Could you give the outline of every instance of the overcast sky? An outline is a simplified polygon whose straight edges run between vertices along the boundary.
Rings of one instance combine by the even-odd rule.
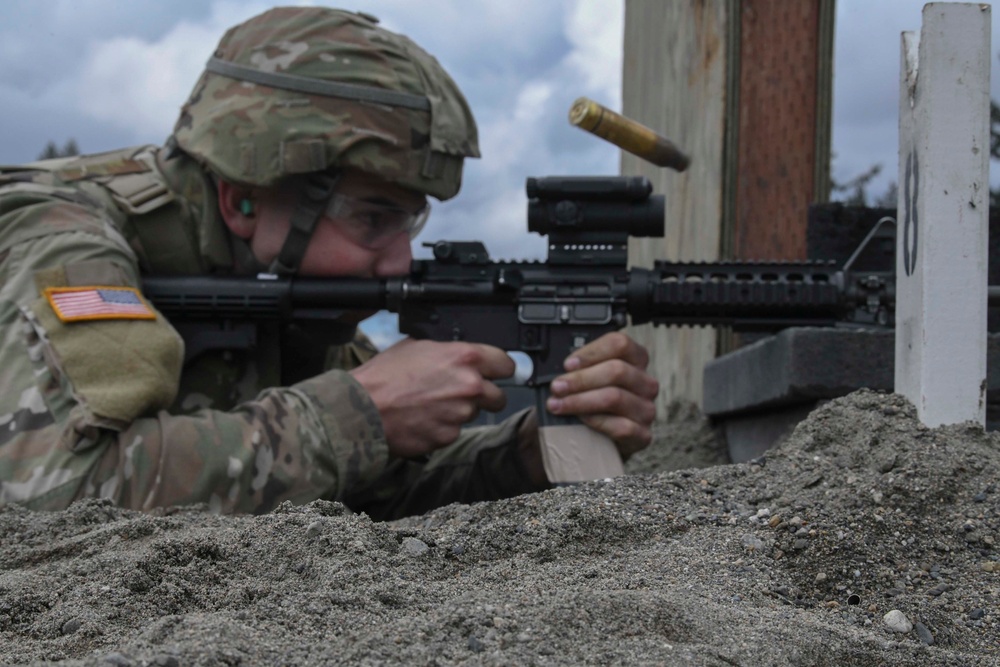
[[[617,174],[619,156],[616,148],[567,125],[566,112],[575,98],[583,94],[620,109],[623,1],[611,0],[352,0],[348,7],[377,15],[386,27],[407,34],[439,58],[465,92],[478,119],[483,159],[469,163],[462,192],[454,201],[436,206],[422,240],[482,238],[495,258],[541,257],[545,244],[525,233],[524,178],[538,174]],[[32,161],[51,139],[60,145],[72,137],[85,153],[145,143],[161,143],[170,132],[178,109],[225,29],[266,9],[275,3],[240,0],[3,0],[4,20],[0,25],[0,164]],[[921,28],[921,0],[837,0],[833,122],[834,178],[843,181],[881,163],[885,171],[872,187],[877,195],[896,177],[899,32]],[[998,64],[994,58],[992,95],[997,98]],[[994,53],[1000,49],[994,16]]]

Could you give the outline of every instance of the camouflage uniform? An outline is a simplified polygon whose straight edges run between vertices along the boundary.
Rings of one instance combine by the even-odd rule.
[[[253,349],[211,352],[184,363],[184,342],[175,328],[146,303],[134,307],[141,313],[67,320],[53,288],[75,288],[72,294],[123,293],[122,287],[139,288],[141,274],[223,274],[235,271],[234,252],[247,252],[229,233],[217,210],[214,182],[206,170],[236,182],[249,171],[257,176],[241,179],[259,185],[271,174],[307,173],[342,164],[367,167],[418,190],[446,199],[457,190],[462,156],[475,154],[475,146],[456,144],[456,132],[423,118],[424,138],[414,129],[414,144],[426,145],[427,159],[415,167],[404,154],[376,148],[350,152],[355,164],[329,152],[306,131],[270,146],[260,137],[241,136],[238,127],[190,122],[199,105],[226,97],[206,74],[196,87],[167,148],[143,147],[94,156],[56,160],[0,170],[0,332],[0,504],[19,503],[38,509],[60,509],[77,498],[99,496],[136,509],[202,502],[221,512],[264,512],[286,499],[299,503],[318,498],[337,498],[380,519],[417,512],[448,502],[484,500],[532,490],[516,454],[517,439],[532,428],[532,415],[523,412],[497,427],[467,432],[457,443],[422,462],[391,460],[378,413],[365,391],[345,370],[367,359],[373,351],[363,337],[336,347],[326,355],[338,367],[292,383],[288,363],[282,364],[282,331],[262,326]],[[400,132],[398,115],[417,113],[377,107],[368,126],[356,118],[348,124],[356,139]],[[302,19],[301,13],[328,11],[274,10],[258,26]],[[277,105],[297,113],[302,105],[273,94]],[[224,148],[236,165],[230,174],[217,153]],[[229,88],[245,96],[246,84],[228,82]],[[370,28],[351,14],[348,21]],[[294,121],[308,127],[308,117]]]

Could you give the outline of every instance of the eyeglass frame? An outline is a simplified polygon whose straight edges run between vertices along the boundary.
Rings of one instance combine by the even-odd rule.
[[[407,233],[410,239],[415,238],[425,226],[430,214],[431,206],[427,201],[420,210],[413,212],[399,207],[335,192],[329,199],[323,215],[340,224],[341,229],[357,244],[369,249],[378,250],[388,247],[399,234]],[[376,211],[381,211],[405,216],[404,220],[392,231],[377,232],[372,240],[363,237],[364,230],[353,230],[348,226],[352,221],[359,225],[370,224],[356,218],[352,219],[352,214],[358,209],[343,210],[347,206],[362,208],[366,207]]]

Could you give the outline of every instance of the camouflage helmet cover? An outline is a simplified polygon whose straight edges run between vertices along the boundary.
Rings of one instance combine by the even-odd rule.
[[[333,167],[353,167],[442,200],[458,193],[464,157],[479,157],[476,124],[463,94],[437,61],[408,38],[383,29],[368,15],[323,8],[286,7],[270,10],[227,31],[184,107],[173,132],[177,145],[221,178],[237,183],[269,187],[287,176],[328,170]]]

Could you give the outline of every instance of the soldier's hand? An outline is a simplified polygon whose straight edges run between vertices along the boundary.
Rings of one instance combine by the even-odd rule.
[[[624,458],[648,446],[652,438],[652,425],[656,412],[654,401],[659,391],[659,384],[646,370],[650,357],[646,349],[624,334],[613,332],[600,337],[571,354],[563,365],[567,373],[555,378],[551,385],[551,397],[547,404],[548,411],[558,415],[577,415],[586,425],[612,438]]]
[[[390,451],[393,455],[406,458],[422,455],[452,443],[458,438],[462,425],[475,418],[481,409],[496,411],[506,406],[506,396],[491,380],[512,376],[515,369],[515,362],[500,349],[480,344],[456,342],[445,343],[405,339],[351,372],[355,379],[366,389],[380,413]]]

